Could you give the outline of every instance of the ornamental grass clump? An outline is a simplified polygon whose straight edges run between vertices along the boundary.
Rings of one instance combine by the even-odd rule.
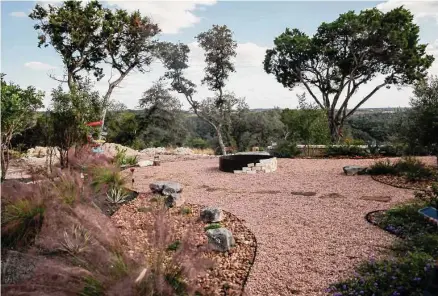
[[[42,226],[47,206],[46,202],[52,195],[49,188],[41,184],[26,184],[14,181],[7,181],[1,184],[2,195],[1,216],[1,243],[2,247],[18,248],[25,247],[32,245]]]

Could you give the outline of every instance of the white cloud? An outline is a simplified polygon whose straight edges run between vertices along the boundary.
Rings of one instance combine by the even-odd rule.
[[[34,70],[46,70],[55,69],[56,67],[45,63],[34,61],[30,62],[28,62],[24,64],[24,66]]]
[[[201,18],[194,13],[204,7],[214,5],[217,0],[200,0],[178,1],[128,1],[114,1],[106,2],[111,6],[116,6],[129,11],[140,10],[141,13],[150,17],[154,22],[158,23],[164,34],[177,34],[181,29],[191,27],[200,22]]]
[[[435,18],[438,24],[438,1],[428,0],[421,1],[407,0],[389,0],[385,2],[379,4],[375,7],[385,12],[401,6],[403,6],[411,11],[414,15],[417,22],[421,19],[428,18]]]
[[[10,16],[15,17],[26,17],[29,15],[22,11],[15,11],[17,12],[13,12],[9,13]]]

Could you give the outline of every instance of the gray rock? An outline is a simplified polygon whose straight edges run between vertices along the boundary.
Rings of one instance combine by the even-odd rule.
[[[152,192],[157,193],[159,193],[163,195],[168,196],[172,193],[180,193],[182,190],[182,186],[178,183],[170,181],[158,181],[151,183],[149,186]]]
[[[367,167],[364,167],[352,165],[351,166],[347,166],[343,167],[343,170],[345,174],[350,176],[359,174],[357,175],[365,174],[367,170]]]
[[[180,193],[172,193],[166,197],[165,202],[166,206],[169,207],[178,207],[184,204],[185,200]]]
[[[226,252],[226,251],[230,250],[231,247],[235,245],[235,241],[231,232],[231,231],[225,228],[219,228],[215,229],[210,229],[206,231],[206,234],[208,238],[208,243],[210,247],[214,250],[222,252]]]
[[[203,209],[202,209],[200,213],[200,217],[203,222],[208,223],[214,223],[219,222],[223,220],[223,213],[221,209],[216,207],[207,207]]]

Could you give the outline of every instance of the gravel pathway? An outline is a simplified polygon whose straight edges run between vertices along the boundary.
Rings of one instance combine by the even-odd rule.
[[[219,206],[245,220],[247,225],[254,233],[258,241],[258,253],[246,289],[247,295],[324,295],[324,289],[331,283],[349,274],[360,261],[383,254],[394,238],[385,232],[367,223],[364,218],[365,214],[373,210],[384,209],[413,197],[413,191],[391,187],[372,180],[369,176],[346,176],[341,172],[344,165],[369,165],[374,160],[279,159],[277,171],[269,174],[237,175],[218,171],[218,159],[201,159],[177,162],[163,163],[158,167],[136,168],[135,177],[136,188],[141,191],[149,191],[148,184],[154,180],[171,180],[179,182],[184,185],[184,194],[188,202]],[[360,199],[361,196],[389,196],[393,199],[387,203]],[[316,196],[303,196],[290,194],[297,191],[316,192]],[[422,158],[428,162],[434,163],[436,158]],[[319,198],[331,193],[338,193],[333,197]]]

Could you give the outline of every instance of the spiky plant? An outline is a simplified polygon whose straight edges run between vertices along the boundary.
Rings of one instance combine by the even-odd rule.
[[[112,188],[107,194],[107,201],[111,203],[112,204],[120,204],[124,203],[129,196],[125,191],[123,188]]]
[[[63,250],[72,255],[75,256],[82,253],[87,250],[92,241],[91,234],[84,228],[80,225],[75,225],[72,227],[71,234],[66,231],[64,233],[64,238],[61,244]]]

